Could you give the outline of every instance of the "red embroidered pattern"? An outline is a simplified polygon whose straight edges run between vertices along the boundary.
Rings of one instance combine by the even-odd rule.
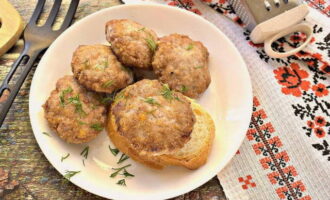
[[[298,179],[298,173],[296,169],[290,162],[290,158],[288,154],[284,149],[280,137],[276,133],[274,128],[268,120],[266,112],[260,107],[260,103],[258,99],[254,96],[253,103],[253,110],[252,121],[249,128],[247,132],[247,139],[251,142],[253,142],[252,147],[256,155],[260,157],[259,161],[264,170],[267,170],[267,176],[271,184],[277,187],[275,190],[276,193],[280,199],[293,199],[297,200],[302,199],[307,200],[312,198],[306,194],[306,188],[302,181]],[[318,118],[317,124],[324,125],[322,118]],[[251,179],[244,179],[241,176],[239,180],[241,182]],[[244,190],[247,186],[242,187]],[[244,184],[248,185],[247,183]]]
[[[252,181],[252,177],[253,176],[249,175],[244,179],[243,177],[239,177],[238,180],[240,183],[243,183],[242,188],[245,190],[249,188],[249,187],[254,188],[252,187],[256,187],[256,183],[252,182],[251,179]]]

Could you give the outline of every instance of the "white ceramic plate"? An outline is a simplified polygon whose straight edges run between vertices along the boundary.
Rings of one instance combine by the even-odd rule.
[[[70,179],[72,183],[90,192],[106,198],[123,199],[161,199],[173,197],[190,191],[206,182],[217,174],[232,158],[239,147],[245,135],[250,120],[252,105],[252,93],[249,75],[244,61],[234,46],[226,36],[213,25],[199,16],[181,9],[159,5],[123,5],[101,10],[77,22],[56,39],[42,58],[33,78],[30,94],[29,108],[32,127],[39,146],[49,161],[61,174],[65,174],[65,170],[82,171]],[[119,178],[110,178],[109,175],[113,172],[112,167],[119,167],[115,162],[119,159],[111,154],[108,148],[110,142],[105,132],[101,134],[93,141],[84,145],[71,145],[64,142],[54,133],[50,130],[44,117],[42,106],[55,86],[56,81],[61,77],[71,73],[70,63],[72,54],[79,44],[87,44],[106,43],[104,32],[107,20],[125,18],[134,20],[156,31],[160,37],[172,33],[188,34],[192,39],[202,41],[210,53],[210,61],[209,65],[212,78],[212,83],[198,101],[211,115],[216,125],[216,137],[207,164],[193,171],[178,167],[169,167],[161,171],[150,169],[129,159],[124,164],[132,163],[128,171],[136,176],[126,180],[127,188],[116,184]],[[82,161],[83,157],[79,154],[87,144],[90,148],[89,154],[84,166]],[[70,152],[70,157],[61,162],[61,157],[65,155]],[[45,136],[42,132],[51,133],[51,137]]]

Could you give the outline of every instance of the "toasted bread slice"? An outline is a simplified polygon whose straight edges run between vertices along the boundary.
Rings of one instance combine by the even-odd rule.
[[[150,167],[157,169],[161,169],[165,166],[170,165],[174,165],[183,166],[189,169],[196,169],[206,163],[212,144],[214,138],[215,132],[215,128],[214,123],[212,119],[208,113],[198,104],[192,100],[191,101],[192,109],[196,119],[191,135],[191,139],[184,145],[184,147],[173,153],[169,154],[164,154],[156,156],[153,156],[145,154],[141,155],[136,151],[132,147],[129,141],[118,132],[117,126],[115,122],[114,116],[109,112],[107,127],[107,131],[109,136],[111,140],[118,149],[129,156],[133,159]]]
[[[191,139],[178,151],[172,154],[168,155],[164,155],[160,156],[163,164],[168,165],[178,165],[183,166],[189,169],[196,169],[206,163],[212,144],[214,138],[215,132],[215,128],[214,123],[212,119],[208,113],[198,104],[192,100],[191,101],[192,109],[196,119],[191,135]]]

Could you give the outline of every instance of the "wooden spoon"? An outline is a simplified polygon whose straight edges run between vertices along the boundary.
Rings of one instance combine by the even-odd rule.
[[[13,6],[6,0],[0,0],[0,56],[2,55],[12,47],[16,42],[19,38],[23,30],[23,22],[22,18]]]

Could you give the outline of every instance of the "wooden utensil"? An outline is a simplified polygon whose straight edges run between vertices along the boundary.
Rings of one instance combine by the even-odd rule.
[[[0,0],[0,56],[2,55],[12,47],[16,42],[19,38],[22,32],[24,27],[22,18],[13,6],[6,0]]]

